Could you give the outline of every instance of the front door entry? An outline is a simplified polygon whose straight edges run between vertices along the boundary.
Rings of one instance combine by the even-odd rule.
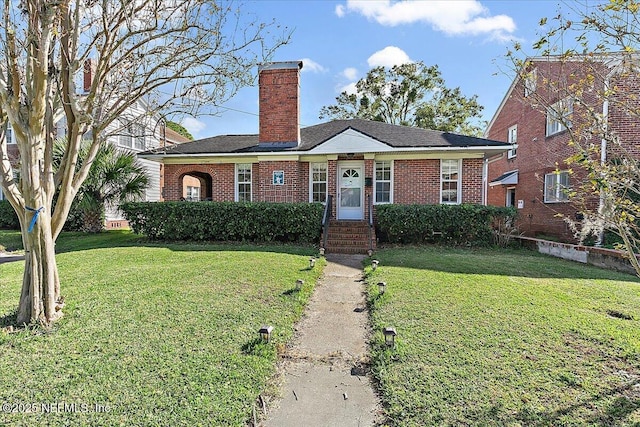
[[[363,185],[364,181],[363,176],[363,167],[360,163],[359,165],[350,164],[348,165],[340,165],[338,172],[339,184],[339,190],[338,199],[339,199],[337,215],[338,219],[347,219],[360,220],[364,217],[363,213],[364,197]]]

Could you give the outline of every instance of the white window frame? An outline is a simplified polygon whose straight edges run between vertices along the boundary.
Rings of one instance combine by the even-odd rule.
[[[325,162],[314,162],[309,164],[309,202],[314,203],[319,202],[314,200],[314,184],[325,184],[325,188],[324,201],[319,201],[320,203],[325,204],[327,199],[328,191],[328,164]],[[320,168],[324,169],[325,180],[314,181],[314,171],[316,168]],[[321,169],[319,173],[322,173]]]
[[[570,188],[570,175],[568,170],[564,170],[562,171],[555,171],[551,173],[545,174],[543,193],[544,197],[544,203],[564,203],[570,201],[567,193]],[[553,187],[553,192],[548,190]]]
[[[8,145],[12,144],[16,144],[15,138],[13,136],[12,128],[8,126],[5,135],[6,142]]]
[[[537,68],[534,68],[525,76],[524,81],[524,97],[528,97],[536,91],[537,85]]]
[[[252,201],[252,189],[253,191],[252,181],[253,176],[252,169],[252,163],[237,163],[235,166],[235,202],[244,201],[242,202]],[[240,200],[240,184],[249,184],[249,200]],[[241,168],[245,169],[248,165],[249,177],[249,181],[239,181],[239,172]]]
[[[440,159],[440,204],[460,204],[461,202],[462,190],[461,186],[462,180],[462,159]],[[448,182],[457,182],[456,192],[457,190],[456,198],[456,202],[448,201],[443,201],[443,185]],[[455,162],[457,166],[457,179],[444,179],[445,168],[445,164],[451,164]]]
[[[509,144],[517,144],[517,125],[514,125],[508,128],[508,135],[507,139]],[[508,150],[507,154],[507,158],[510,159],[516,157],[517,153],[517,149],[513,148]]]
[[[186,200],[189,201],[200,201],[200,187],[194,186],[186,186]]]
[[[145,127],[138,123],[133,122],[129,124],[132,139],[133,149],[138,150],[144,151],[146,148]]]
[[[373,184],[374,200],[374,204],[378,205],[385,204],[393,204],[393,173],[394,167],[393,160],[389,160],[385,161],[374,161],[374,180]],[[385,201],[381,202],[378,200],[377,182],[384,183],[389,183],[389,201]],[[388,164],[389,170],[389,180],[377,180],[378,165],[383,165]]]
[[[571,127],[571,122],[570,118],[573,112],[573,102],[571,98],[567,97],[555,103],[547,110],[546,121],[546,137],[551,136],[559,133],[565,130],[569,127]]]

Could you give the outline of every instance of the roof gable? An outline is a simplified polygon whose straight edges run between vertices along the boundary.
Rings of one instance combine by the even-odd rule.
[[[347,129],[331,137],[308,151],[311,154],[323,154],[346,153],[384,152],[388,152],[393,151],[393,148],[363,133],[352,128]]]

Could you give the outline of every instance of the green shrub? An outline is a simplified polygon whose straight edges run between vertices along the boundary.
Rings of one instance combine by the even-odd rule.
[[[121,205],[121,209],[124,213],[132,230],[136,233],[145,235],[151,239],[169,240],[222,241],[259,241],[314,242],[319,240],[321,229],[321,221],[324,208],[322,204],[296,203],[270,203],[200,202],[196,203],[182,202],[132,202]]]
[[[494,243],[492,224],[498,218],[506,219],[515,217],[515,209],[509,208],[464,204],[462,205],[381,205],[377,207],[377,233],[381,240],[393,243],[437,243],[455,245],[467,245],[488,246]]]
[[[20,224],[17,216],[13,208],[9,202],[3,199],[0,203],[0,229],[20,230]]]

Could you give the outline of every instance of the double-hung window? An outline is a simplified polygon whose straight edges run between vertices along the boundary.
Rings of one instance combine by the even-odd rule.
[[[7,145],[8,144],[15,144],[16,142],[14,140],[12,132],[12,128],[9,127],[8,126],[5,135]]]
[[[241,202],[250,202],[252,198],[252,164],[248,163],[244,164],[236,164],[236,201]]]
[[[545,175],[544,186],[544,203],[555,203],[568,201],[569,179],[569,171],[557,171]]]
[[[461,172],[460,174],[461,160],[442,159],[441,162],[441,204],[459,204],[460,200]]]
[[[393,202],[392,193],[392,161],[377,161],[375,164],[375,196],[374,200],[376,204],[391,203]]]
[[[192,186],[187,186],[186,189],[186,200],[189,201],[196,201],[194,202],[200,201],[200,187]]]
[[[310,195],[310,202],[314,202],[325,203],[327,198],[327,163],[310,163],[310,184],[311,188]]]
[[[517,125],[513,125],[515,126],[511,126],[508,130],[508,143],[511,144],[516,144],[517,142]],[[508,159],[516,157],[516,151],[517,149],[515,147],[507,151],[507,155]]]
[[[573,103],[570,98],[566,98],[557,102],[550,107],[547,112],[546,125],[546,136],[550,136],[555,134],[561,132],[571,126],[571,116],[573,112]]]

